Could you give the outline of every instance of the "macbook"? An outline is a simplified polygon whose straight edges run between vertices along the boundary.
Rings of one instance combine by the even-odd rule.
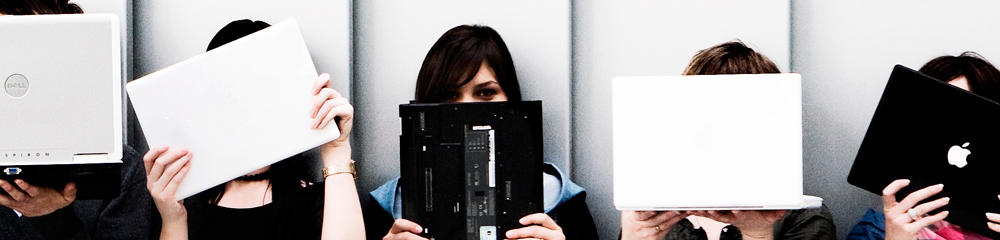
[[[309,114],[316,98],[310,92],[318,76],[295,20],[287,20],[212,50],[150,74],[127,84],[128,93],[149,146],[169,145],[173,148],[188,148],[193,154],[190,171],[177,189],[177,198],[182,199],[250,172],[336,139],[340,134],[334,123],[321,130],[310,129],[312,120]]]
[[[795,209],[820,206],[821,199],[802,195],[802,149],[801,80],[799,74],[750,74],[737,75],[617,77],[612,80],[612,115],[613,181],[614,205],[621,210],[676,210]]]
[[[944,187],[941,193],[925,200],[935,200],[942,197],[951,197],[949,204],[933,213],[943,210],[950,211],[946,221],[994,239],[1000,238],[999,234],[987,228],[985,212],[1000,213],[1000,201],[997,197],[1000,192],[1000,186],[996,186],[996,172],[1000,167],[1000,147],[1000,104],[897,64],[892,72],[855,159],[847,180],[851,184],[879,195],[888,184],[897,179],[909,179],[911,183],[896,194],[898,202],[914,191],[932,185],[943,183]]]

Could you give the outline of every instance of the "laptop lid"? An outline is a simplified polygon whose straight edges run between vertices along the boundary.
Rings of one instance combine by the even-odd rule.
[[[897,179],[911,179],[910,185],[897,193],[896,197],[900,201],[914,191],[935,184],[944,183],[943,192],[926,200],[935,200],[942,197],[951,197],[950,203],[937,211],[949,210],[947,221],[994,239],[1000,238],[1000,234],[987,229],[985,212],[1000,212],[999,187],[991,183],[995,182],[995,170],[1000,168],[1000,162],[996,161],[1000,156],[1000,137],[1000,104],[900,65],[895,65],[861,145],[847,180],[851,184],[879,195],[888,184]]]
[[[772,209],[796,209],[802,207],[801,81],[799,74],[752,74],[748,75],[720,75],[619,77],[612,79],[613,157],[613,189],[615,206],[621,210]]]
[[[308,116],[314,100],[311,90],[317,74],[296,22],[290,19],[148,75],[127,84],[129,96],[150,146],[167,145],[187,148],[194,154],[189,172],[178,188],[177,198],[182,199],[250,172],[333,140],[340,136],[336,126],[318,130],[310,129],[312,118]]]
[[[61,15],[1,16],[0,17],[0,49],[0,81],[3,85],[3,90],[0,94],[0,140],[0,165],[21,165],[120,162],[122,155],[121,78],[119,25],[118,18],[112,14],[69,14]]]
[[[421,225],[424,230],[422,236],[433,239],[503,239],[504,233],[510,230],[523,227],[517,220],[532,213],[544,213],[542,177],[543,149],[542,134],[542,104],[539,100],[518,102],[454,103],[430,104],[404,104],[399,107],[402,129],[400,140],[400,165],[401,177],[399,183],[402,194],[402,217]]]

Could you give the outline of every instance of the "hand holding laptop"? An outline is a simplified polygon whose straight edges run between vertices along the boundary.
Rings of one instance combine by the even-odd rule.
[[[622,212],[622,218],[621,222],[622,228],[622,240],[638,240],[643,239],[656,240],[663,239],[670,230],[675,224],[689,215],[686,211],[632,211],[626,210]]]
[[[941,192],[943,188],[943,184],[933,185],[914,192],[908,195],[900,202],[896,202],[895,194],[901,189],[909,185],[910,181],[903,179],[892,181],[883,191],[882,196],[886,222],[885,226],[886,236],[886,240],[895,239],[914,239],[917,233],[926,227],[943,220],[948,215],[948,211],[943,211],[931,216],[922,217],[929,212],[947,205],[949,201],[947,197],[917,205],[921,201]]]
[[[34,217],[46,215],[68,206],[75,200],[77,191],[75,183],[67,183],[62,191],[48,187],[31,185],[23,180],[18,179],[12,182],[0,180],[0,187],[8,193],[5,195],[0,195],[0,205],[6,206],[17,211],[27,217]]]
[[[353,124],[353,106],[340,93],[333,89],[328,87],[330,80],[330,74],[324,73],[317,78],[311,93],[316,96],[316,100],[310,113],[310,117],[314,118],[312,129],[322,129],[326,127],[330,121],[334,121],[341,133],[338,138],[321,146],[320,148],[323,159],[326,166],[332,166],[336,164],[345,164],[334,162],[338,159],[349,161],[351,152],[348,137]]]

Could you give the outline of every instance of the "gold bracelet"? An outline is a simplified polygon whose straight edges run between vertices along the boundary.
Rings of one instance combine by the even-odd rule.
[[[357,177],[357,172],[355,166],[355,162],[352,160],[346,164],[341,164],[330,166],[326,166],[323,170],[323,178],[324,180],[329,177],[333,175],[345,173],[350,173],[356,181]]]

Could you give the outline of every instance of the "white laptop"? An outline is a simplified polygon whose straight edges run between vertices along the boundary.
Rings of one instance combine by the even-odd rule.
[[[312,130],[309,113],[315,97],[310,93],[317,74],[296,22],[292,19],[280,23],[148,75],[127,84],[128,93],[149,146],[153,147],[166,144],[174,148],[188,148],[193,154],[190,171],[177,189],[177,199],[183,199],[235,178],[335,139],[340,135],[335,123],[321,130]]]
[[[748,75],[722,75],[617,77],[612,80],[613,152],[613,180],[614,204],[618,210],[724,210],[747,209],[796,209],[820,206],[821,198],[802,195],[802,152],[801,79],[799,74],[752,74]]]
[[[119,26],[118,17],[112,14],[71,14],[66,15],[0,16],[0,82],[3,86],[0,98],[0,178],[7,180],[22,179],[36,185],[42,185],[61,189],[68,182],[77,182],[78,199],[109,198],[119,195],[122,151],[122,92]]]

